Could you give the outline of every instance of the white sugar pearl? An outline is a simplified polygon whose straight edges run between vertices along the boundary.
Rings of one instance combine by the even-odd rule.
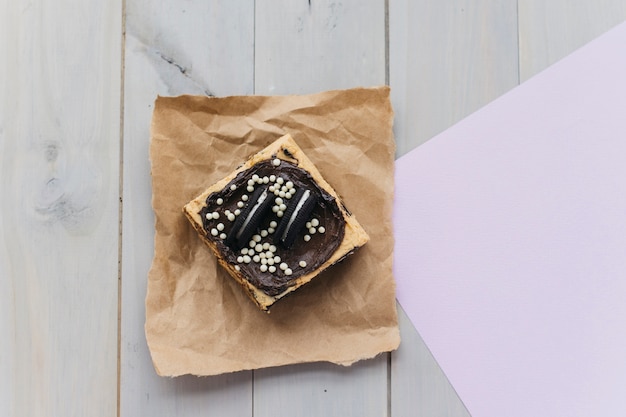
[[[267,258],[267,264],[271,266],[272,265],[274,265],[274,259],[272,258]]]
[[[268,184],[269,182],[269,178],[268,176],[264,176],[262,179],[263,184]]]
[[[235,265],[235,267],[234,267],[236,271],[240,271],[240,266],[239,265]]]
[[[293,187],[294,185],[292,181],[287,181],[285,185],[286,185],[288,189],[294,188]]]
[[[213,212],[212,214],[212,218],[216,220],[219,219],[220,216],[218,212]]]
[[[276,255],[275,254],[274,259],[273,257],[275,263],[280,263],[281,261],[281,260],[280,256]]]
[[[237,207],[242,208],[243,208],[245,204],[244,203],[243,201],[239,201],[238,203],[237,201]]]
[[[293,272],[292,271],[290,268],[286,268],[288,269],[285,269],[284,273],[287,277],[288,276],[292,275]]]
[[[227,235],[225,233],[221,233],[219,236],[221,240],[222,239],[223,240],[227,238]]]
[[[219,198],[216,200],[216,204],[219,205],[223,204],[223,199],[221,198]]]
[[[266,253],[264,252],[260,252],[259,255],[261,258],[261,259],[265,259],[266,257]]]
[[[287,264],[283,262],[284,263],[280,263],[279,268],[284,271],[288,268],[288,265]]]
[[[252,186],[247,186],[246,189],[248,192],[252,192],[254,191],[254,187]]]
[[[219,231],[223,231],[224,229],[224,224],[222,223],[218,223],[216,226],[217,230]]]
[[[315,227],[319,226],[319,220],[315,218],[310,221],[312,222],[310,222],[313,227]]]
[[[290,199],[292,198],[292,194],[288,192],[285,194],[285,199]]]
[[[279,197],[275,199],[275,203],[278,205],[283,204],[283,199]]]
[[[266,272],[268,269],[267,265],[263,264],[260,267],[261,272]]]
[[[249,186],[253,186],[255,183],[256,182],[252,179],[250,179],[247,181],[247,185]]]
[[[274,245],[270,245],[269,249],[271,253],[272,252],[273,253],[277,251],[277,247]]]
[[[252,181],[255,182],[259,182],[260,178],[257,174],[254,174],[252,177]]]
[[[212,220],[213,216],[212,218],[212,213],[207,213],[205,216],[206,219],[208,220]]]
[[[283,211],[278,211],[276,214],[276,216],[280,218],[283,217],[283,213],[284,215]]]
[[[238,258],[237,256],[237,261],[238,263],[242,263],[243,261],[243,256],[239,256]]]
[[[269,259],[273,259],[274,256],[273,253],[274,252],[268,251],[266,253],[265,251],[266,258]]]
[[[256,246],[256,242],[253,240],[252,239],[249,243],[249,247],[252,248],[254,248]]]
[[[247,254],[250,256],[252,256],[256,253],[255,252],[254,248],[250,248]]]
[[[284,179],[282,177],[278,177],[277,179],[276,177],[276,183],[280,185],[282,185],[284,183]]]
[[[270,174],[269,179],[271,182],[275,182],[276,181],[276,177],[275,175],[271,175]]]
[[[223,212],[227,215],[231,213],[230,210],[227,209]]]
[[[272,228],[276,228],[278,224],[277,223],[276,221],[271,221],[269,225]]]
[[[279,211],[279,207],[278,205],[274,205],[272,208],[272,210],[275,214],[276,213]]]
[[[270,244],[268,242],[264,242],[262,246],[263,250],[265,250],[265,251],[269,250]]]
[[[236,209],[234,212],[234,216],[236,216],[240,215],[241,211],[240,209]]]
[[[272,265],[268,267],[268,271],[272,273],[276,272],[276,267]]]
[[[307,230],[310,232],[308,233],[312,235],[316,233],[316,228],[312,227],[311,227]]]
[[[275,232],[275,229],[271,227],[269,228],[267,229],[269,230],[267,230],[269,234],[271,234]]]
[[[260,233],[261,237],[267,237],[269,233],[268,232],[268,231],[264,229],[265,230],[261,230]]]
[[[325,228],[322,226],[321,225],[318,229],[318,232],[322,234],[325,233]]]
[[[230,190],[235,191],[237,187],[235,184],[233,184],[230,186]]]
[[[251,259],[251,257],[247,255],[244,255],[243,258],[244,263],[250,263]]]
[[[261,264],[263,265],[267,265],[268,262],[266,258],[260,256],[265,254],[260,254],[262,255],[259,255],[261,259],[260,260]]]
[[[273,185],[268,188],[269,192],[274,193],[275,189],[275,188]]]
[[[306,222],[305,225],[306,229],[308,229],[312,227],[312,223],[310,222]]]
[[[248,253],[248,248],[245,247],[241,249],[240,252],[243,256],[244,255]]]
[[[284,191],[279,191],[278,194],[278,196],[282,198],[286,198],[286,192]]]
[[[245,201],[249,200],[247,199],[249,198],[247,194],[243,194],[241,197],[241,200],[245,202]]]
[[[218,236],[219,233],[217,229],[216,228],[212,228],[211,231],[211,235],[214,236]]]
[[[261,244],[259,243],[254,247],[256,248],[254,248],[256,252],[260,252],[263,251],[263,248]]]
[[[279,208],[280,210],[281,211],[285,211],[287,207],[285,204],[280,204]]]
[[[300,267],[305,268],[307,265],[306,261],[300,261],[299,264]]]
[[[254,236],[253,234],[252,240],[253,240],[258,243],[259,242],[261,241],[261,236],[257,234],[255,234]]]
[[[281,162],[280,159],[276,158],[272,161],[272,164],[277,167],[278,166],[279,166]]]
[[[274,195],[277,196],[279,196],[280,192],[278,189],[275,189],[274,191]]]
[[[235,214],[231,213],[230,212],[227,216],[228,220],[232,222],[233,221],[234,221],[236,217]]]
[[[307,234],[305,235],[304,236],[304,241],[306,242],[310,241],[311,237],[311,236]]]
[[[254,255],[252,259],[253,261],[257,263],[260,262],[260,258],[261,259],[259,255]]]
[[[285,185],[284,184],[281,188],[281,192],[282,191],[286,193],[288,192],[289,188]]]

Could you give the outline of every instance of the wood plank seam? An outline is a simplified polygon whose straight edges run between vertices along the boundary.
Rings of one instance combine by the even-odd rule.
[[[117,341],[117,394],[116,413],[117,417],[121,417],[121,366],[122,344],[122,274],[123,252],[123,203],[124,169],[124,132],[125,90],[125,63],[126,41],[126,0],[121,0],[121,25],[120,29],[121,33],[120,58],[120,120],[119,143],[119,173],[118,196],[119,200],[118,217],[118,278]]]

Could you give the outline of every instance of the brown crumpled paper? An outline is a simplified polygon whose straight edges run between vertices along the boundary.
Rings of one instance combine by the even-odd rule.
[[[207,375],[304,362],[327,361],[345,365],[396,349],[400,342],[395,301],[395,287],[392,274],[393,232],[391,219],[393,195],[394,143],[392,131],[393,114],[389,99],[389,87],[344,90],[297,96],[241,96],[214,98],[201,96],[159,97],[156,101],[152,124],[150,155],[152,165],[153,203],[156,219],[155,254],[148,281],[145,331],[153,362],[159,376],[176,376],[184,374]],[[286,133],[290,133],[355,215],[370,236],[370,242],[351,256],[276,304],[269,315],[259,310],[229,275],[223,270],[182,213],[182,207],[206,188],[228,174],[248,157]]]

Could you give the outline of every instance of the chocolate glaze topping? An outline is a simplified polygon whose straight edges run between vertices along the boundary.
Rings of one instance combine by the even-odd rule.
[[[282,160],[276,167],[271,159],[257,163],[249,169],[240,173],[220,191],[210,194],[207,198],[205,207],[200,211],[207,239],[215,242],[223,258],[233,265],[238,265],[243,276],[255,286],[271,296],[278,295],[287,289],[293,280],[316,269],[333,254],[343,239],[345,231],[345,222],[335,199],[319,186],[309,173],[288,161]],[[279,245],[273,234],[269,233],[257,243],[262,245],[266,242],[277,247],[274,255],[280,257],[280,262],[274,264],[276,272],[262,271],[261,262],[241,262],[242,252],[227,245],[225,239],[219,238],[221,233],[228,235],[231,231],[234,222],[227,219],[227,211],[234,213],[237,208],[244,210],[236,204],[242,201],[242,195],[252,196],[252,192],[247,190],[248,182],[256,174],[260,178],[274,176],[282,178],[284,183],[291,181],[296,189],[301,188],[307,189],[317,197],[317,203],[310,219],[317,219],[322,229],[318,228],[312,235],[305,227],[300,233],[292,247],[288,250]],[[272,221],[279,223],[282,219],[278,217],[275,212],[270,211],[259,226],[258,235],[263,230],[268,230]],[[211,232],[220,222],[225,226],[216,237]],[[220,218],[207,220],[206,213],[218,212]],[[291,273],[289,276],[278,266],[282,263],[286,263]],[[285,204],[296,204],[293,200],[283,198]],[[266,187],[273,184],[254,184],[254,187]],[[303,237],[307,234],[311,237],[307,242]],[[304,267],[300,266],[302,261],[306,263]],[[218,205],[218,199],[223,203]],[[250,200],[243,203],[250,204]]]

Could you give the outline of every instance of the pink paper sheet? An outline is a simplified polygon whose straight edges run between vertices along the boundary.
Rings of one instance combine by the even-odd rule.
[[[626,415],[626,22],[589,44],[397,161],[396,170],[396,196],[394,218],[396,241],[395,273],[398,299],[473,417],[606,416]]]

